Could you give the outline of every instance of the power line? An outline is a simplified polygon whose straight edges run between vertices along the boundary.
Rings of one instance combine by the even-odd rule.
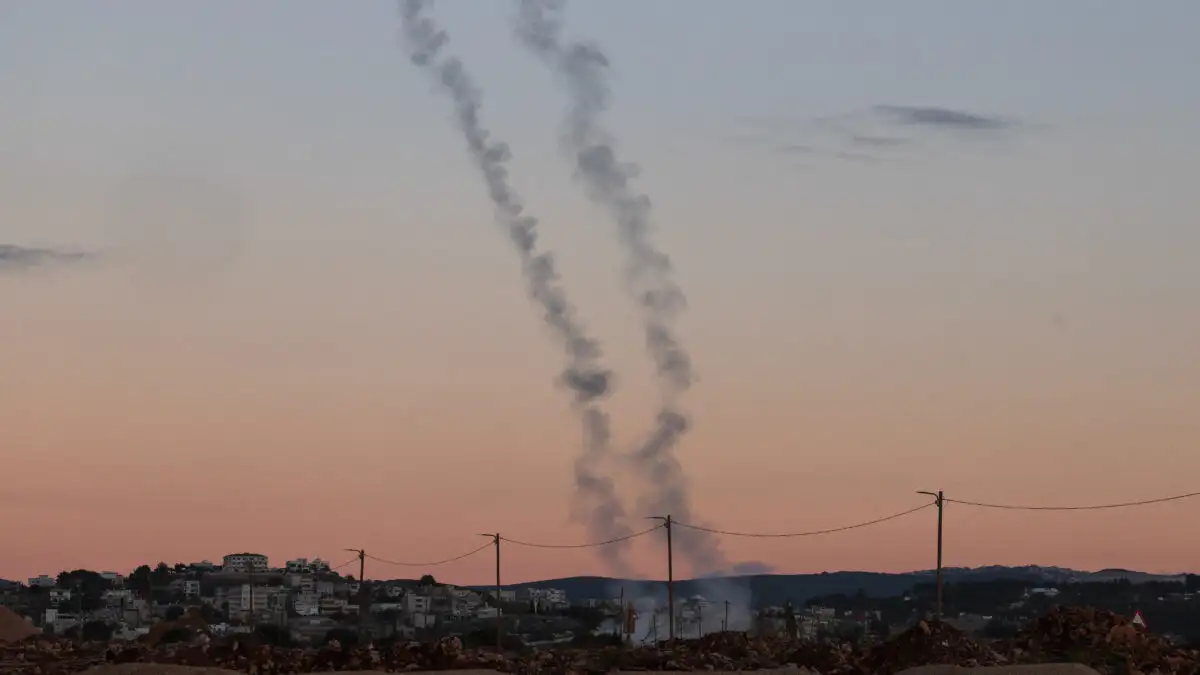
[[[682,527],[719,535],[758,538],[787,538],[813,536],[836,533],[865,527],[878,524],[899,518],[936,505],[934,501],[911,509],[873,520],[835,528],[793,533],[751,533],[720,530],[676,521],[672,524]]]
[[[1111,509],[1140,506],[1180,500],[1200,496],[1200,491],[1190,493],[1146,500],[1095,505],[1055,506],[1041,506],[996,504],[946,498],[943,501],[984,508],[1011,510],[1053,511],[1075,511]]]
[[[338,570],[347,566],[354,562],[359,561],[357,556],[343,563],[330,568],[330,572]]]
[[[380,558],[369,554],[365,556],[374,561],[395,566],[410,567],[428,567],[437,566],[453,562],[470,557],[492,547],[494,543],[490,542],[475,549],[459,555],[441,560],[429,562],[408,562],[396,561]]]
[[[643,536],[652,532],[663,528],[663,525],[657,525],[648,529],[632,534],[607,540],[596,542],[577,544],[548,544],[520,541],[501,536],[500,540],[516,545],[535,548],[554,549],[580,549],[598,547],[617,543]]]

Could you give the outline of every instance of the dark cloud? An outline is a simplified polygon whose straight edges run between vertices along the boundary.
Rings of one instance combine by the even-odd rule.
[[[83,261],[90,257],[89,253],[59,248],[33,247],[5,244],[0,244],[0,272],[10,272],[50,266],[71,264]]]
[[[895,123],[936,128],[975,131],[984,131],[1004,129],[1011,127],[1013,123],[997,116],[979,114],[939,107],[924,107],[893,105],[877,105],[872,110],[876,115],[890,119]]]

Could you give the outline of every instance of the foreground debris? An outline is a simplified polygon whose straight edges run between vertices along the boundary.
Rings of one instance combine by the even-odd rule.
[[[385,648],[344,648],[335,642],[319,649],[289,649],[257,644],[249,635],[221,641],[212,639],[200,626],[174,625],[171,630],[190,630],[185,641],[161,644],[162,629],[140,643],[116,645],[80,643],[36,637],[0,647],[0,672],[4,675],[56,675],[78,672],[101,663],[156,663],[223,668],[258,675],[359,670],[402,671],[482,668],[527,675],[653,670],[684,671],[723,670],[756,670],[792,666],[828,675],[870,675],[891,673],[926,664],[948,664],[966,667],[1063,662],[1083,663],[1102,673],[1168,673],[1200,675],[1200,653],[1177,649],[1109,611],[1069,608],[1054,611],[1035,620],[1013,640],[995,643],[978,641],[940,622],[922,622],[887,642],[864,649],[845,644],[800,642],[776,637],[756,638],[740,633],[718,633],[694,640],[631,648],[530,650],[517,654],[499,654],[489,650],[467,650],[456,637],[433,642],[399,644]]]

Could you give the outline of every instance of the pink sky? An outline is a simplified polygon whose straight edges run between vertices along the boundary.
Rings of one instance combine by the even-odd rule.
[[[350,546],[401,562],[442,559],[478,546],[480,531],[557,544],[589,540],[568,518],[580,430],[555,382],[564,360],[526,296],[518,265],[443,100],[398,49],[396,15],[379,4],[265,3],[121,4],[18,3],[0,28],[5,123],[0,126],[0,245],[77,246],[105,253],[94,265],[0,274],[0,577],[18,579],[80,566],[126,572],[140,563],[213,560],[233,551],[347,560]],[[977,8],[862,16],[843,4],[763,3],[770,20],[725,3],[698,3],[683,32],[679,12],[650,12],[633,26],[615,3],[580,3],[578,22],[612,52],[615,105],[607,121],[652,201],[657,243],[670,255],[689,304],[678,325],[699,377],[683,403],[694,424],[679,450],[698,518],[721,529],[766,532],[817,530],[871,519],[919,505],[918,489],[974,501],[1071,505],[1151,498],[1200,490],[1200,265],[1199,136],[1188,79],[1195,5],[1080,15],[1050,2],[1042,19]],[[551,76],[514,43],[502,4],[444,9],[456,46],[486,91],[486,124],[513,146],[512,182],[541,222],[541,244],[555,253],[570,296],[618,377],[609,410],[618,447],[629,448],[648,430],[657,399],[613,223],[582,194],[557,142],[567,101]],[[946,565],[1037,564],[1169,571],[1200,570],[1200,499],[1119,511],[1060,513],[991,512],[951,504],[946,513]],[[721,540],[731,560],[763,560],[783,571],[930,569],[934,564],[934,511],[826,538]],[[999,135],[888,123],[869,112],[890,103],[951,108],[1019,123]],[[505,580],[606,572],[593,552],[505,548]],[[493,569],[488,553],[439,569],[369,567],[370,576],[436,575],[457,582],[489,583]],[[664,575],[662,548],[644,539],[631,559],[641,575]],[[872,119],[861,134],[897,136],[869,148],[834,127]],[[734,31],[757,49],[712,50]],[[1147,49],[1112,50],[1135,32]],[[621,482],[631,510],[638,484]],[[847,147],[879,161],[846,160]]]
[[[570,469],[579,434],[562,396],[550,386],[555,362],[517,295],[495,292],[468,321],[481,328],[494,318],[491,353],[473,353],[471,324],[424,338],[402,319],[370,319],[365,310],[312,299],[319,322],[282,310],[258,320],[229,303],[141,318],[113,315],[122,305],[95,303],[111,289],[89,272],[39,280],[40,285],[4,298],[28,319],[4,353],[7,380],[21,385],[0,390],[7,454],[2,502],[0,576],[17,579],[79,566],[126,571],[143,562],[217,560],[225,553],[252,549],[282,560],[315,555],[341,562],[350,546],[399,562],[438,560],[486,543],[476,533],[498,531],[515,539],[555,543],[586,542],[585,533],[569,523]],[[787,332],[762,325],[755,349],[728,360],[738,338],[716,325],[693,343],[705,376],[689,406],[697,425],[680,452],[693,481],[694,508],[705,523],[724,529],[755,532],[806,531],[865,521],[922,503],[914,489],[945,489],[949,497],[1005,503],[1069,504],[1120,501],[1185,492],[1193,485],[1195,424],[1183,413],[1196,396],[1184,378],[1149,365],[1092,373],[1087,353],[1046,342],[950,369],[926,358],[944,349],[909,341],[905,361],[891,361],[905,338],[901,332],[873,359],[851,344],[797,345]],[[1197,501],[1186,501],[1118,511],[1039,513],[992,511],[950,504],[946,516],[946,565],[1033,564],[1168,571],[1197,569]],[[773,540],[726,538],[721,543],[733,560],[764,560],[787,572],[851,569],[898,571],[933,567],[935,514],[930,509],[877,527],[821,537]],[[504,548],[504,574],[507,581],[606,572],[592,552]],[[487,583],[493,578],[491,554],[439,568],[395,568],[370,562],[369,576],[437,575],[458,582]],[[620,439],[634,440],[653,400],[634,376],[622,381],[635,388],[610,405]],[[644,538],[632,556],[640,574],[662,576],[662,547]],[[617,349],[613,360],[637,374],[639,353]],[[1055,377],[1032,377],[1057,358]]]

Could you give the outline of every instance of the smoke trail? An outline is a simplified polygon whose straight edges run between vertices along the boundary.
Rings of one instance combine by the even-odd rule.
[[[634,464],[654,484],[654,492],[640,505],[654,513],[669,513],[682,520],[692,521],[685,474],[673,452],[689,425],[678,404],[692,383],[691,359],[674,333],[674,320],[685,304],[683,294],[673,280],[670,260],[651,243],[650,200],[631,185],[638,168],[618,160],[614,138],[602,126],[601,117],[608,107],[609,93],[605,72],[609,62],[597,45],[578,43],[564,45],[561,36],[561,0],[520,0],[516,36],[559,76],[571,96],[564,144],[575,161],[576,178],[583,183],[592,199],[606,208],[616,221],[621,242],[628,258],[625,273],[642,310],[646,346],[653,360],[662,386],[662,403],[652,435],[633,453]],[[699,572],[710,572],[728,566],[716,540],[702,532],[689,531],[676,538],[680,548]]]
[[[537,252],[537,219],[523,213],[524,205],[509,184],[507,163],[511,156],[507,145],[490,139],[481,119],[481,95],[459,59],[441,54],[449,41],[446,32],[424,14],[428,0],[402,0],[403,34],[412,62],[433,76],[453,101],[456,120],[495,207],[497,220],[506,229],[519,254],[531,296],[541,305],[544,317],[566,349],[569,362],[562,375],[562,382],[574,393],[576,407],[582,419],[585,452],[575,462],[576,506],[573,516],[587,526],[593,537],[611,539],[631,534],[612,481],[601,473],[600,465],[607,459],[610,438],[609,419],[597,403],[609,391],[611,373],[600,365],[601,352],[596,342],[587,337],[558,281],[558,276],[551,254]],[[618,574],[629,572],[622,558],[628,544],[598,547],[602,555]]]

